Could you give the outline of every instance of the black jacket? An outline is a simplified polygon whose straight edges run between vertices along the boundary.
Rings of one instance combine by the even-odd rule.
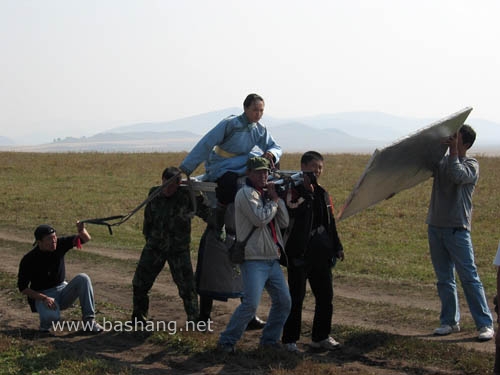
[[[307,191],[302,184],[289,191],[286,200],[290,218],[290,225],[285,234],[286,242],[285,248],[289,259],[289,265],[312,264],[319,264],[327,262],[332,266],[336,263],[336,255],[344,249],[338,236],[333,210],[333,203],[327,191],[318,185],[314,185],[314,192]]]

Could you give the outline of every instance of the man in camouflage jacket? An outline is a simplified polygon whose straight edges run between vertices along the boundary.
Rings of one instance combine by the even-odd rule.
[[[155,280],[167,261],[174,281],[182,298],[188,321],[197,321],[199,312],[198,300],[190,255],[191,221],[193,214],[193,206],[189,191],[184,189],[179,189],[181,180],[179,168],[171,167],[165,169],[162,175],[163,185],[169,179],[177,174],[178,179],[163,188],[161,193],[145,206],[144,216],[143,231],[146,241],[133,278],[133,307],[132,322],[146,322],[149,308],[149,298],[148,294]],[[208,209],[201,201],[201,197],[197,197],[198,201],[196,215],[206,220]],[[149,194],[153,193],[159,186],[150,189]]]

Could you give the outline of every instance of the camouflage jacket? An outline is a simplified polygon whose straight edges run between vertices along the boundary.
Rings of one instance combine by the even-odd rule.
[[[174,195],[167,197],[161,193],[146,205],[144,213],[143,231],[147,244],[153,247],[158,247],[164,250],[177,252],[189,250],[191,230],[191,220],[193,216],[193,206],[188,189],[179,189]],[[203,204],[203,198],[197,195],[197,211],[195,214],[205,220],[208,214],[208,207]],[[150,188],[149,194],[155,191],[159,186]]]

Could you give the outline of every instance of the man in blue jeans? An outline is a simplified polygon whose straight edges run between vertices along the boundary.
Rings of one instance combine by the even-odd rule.
[[[237,238],[241,240],[247,237],[253,228],[257,227],[248,240],[245,247],[245,260],[240,266],[243,283],[243,296],[242,301],[233,314],[224,332],[221,333],[218,344],[218,349],[227,353],[234,353],[234,346],[241,337],[250,321],[254,317],[264,289],[268,291],[272,302],[267,322],[263,329],[260,341],[260,347],[280,348],[279,341],[283,326],[290,312],[291,304],[289,289],[279,263],[280,255],[284,248],[280,230],[288,226],[289,218],[285,203],[278,195],[273,184],[267,182],[270,166],[269,160],[262,157],[255,157],[248,160],[247,165],[247,177],[246,185],[239,190],[235,199],[235,217]]]
[[[91,281],[87,274],[81,273],[68,282],[65,281],[65,264],[64,257],[67,252],[74,247],[80,248],[82,244],[88,242],[91,238],[82,222],[76,222],[78,234],[65,237],[57,237],[55,229],[51,226],[46,224],[39,225],[34,232],[35,238],[34,248],[23,257],[20,263],[18,277],[18,288],[22,294],[27,296],[32,312],[38,312],[40,319],[40,332],[47,332],[54,328],[54,323],[60,320],[60,311],[70,307],[78,298],[80,303],[83,322],[82,327],[84,331],[98,333],[104,328],[95,321],[95,314],[94,295]]]
[[[474,143],[476,136],[475,132],[469,125],[463,125],[457,133],[444,142],[449,148],[449,154],[442,159],[434,169],[434,178],[431,199],[427,218],[430,253],[437,280],[437,288],[441,302],[440,327],[434,330],[434,335],[447,335],[451,333],[460,331],[459,321],[460,315],[455,277],[455,270],[459,275],[465,296],[472,316],[479,332],[478,341],[486,341],[492,339],[494,335],[492,315],[488,306],[483,286],[478,274],[474,258],[474,252],[470,235],[472,211],[472,196],[479,177],[479,165],[476,159],[465,156],[467,151]]]

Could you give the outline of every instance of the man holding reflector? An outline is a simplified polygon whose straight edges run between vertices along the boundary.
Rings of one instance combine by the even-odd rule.
[[[457,133],[449,138],[444,142],[449,148],[449,154],[443,158],[434,170],[434,178],[431,199],[427,219],[430,254],[437,279],[437,287],[442,306],[440,317],[441,326],[434,331],[434,335],[446,335],[460,330],[459,322],[460,315],[455,277],[455,270],[459,275],[465,296],[471,313],[479,332],[478,339],[484,341],[492,339],[494,335],[493,322],[486,298],[483,286],[478,274],[470,235],[472,211],[472,196],[479,177],[479,164],[476,159],[466,156],[467,151],[474,143],[476,136],[475,132],[469,125],[463,125]]]

